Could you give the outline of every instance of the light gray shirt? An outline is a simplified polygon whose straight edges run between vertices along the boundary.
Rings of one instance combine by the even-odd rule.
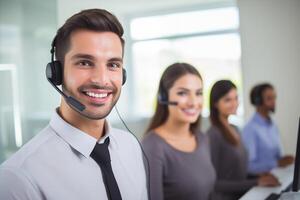
[[[188,153],[176,149],[169,144],[154,132],[149,132],[143,141],[143,146],[149,160],[150,168],[150,194],[152,200],[208,200],[212,191],[213,191],[216,175],[211,161],[209,149],[208,138],[204,135],[200,133],[196,135],[197,137],[197,147],[195,151]]]
[[[107,200],[106,190],[104,185],[100,168],[90,155],[97,141],[96,139],[67,123],[55,112],[48,126],[25,145],[21,149],[0,166],[0,199],[3,200],[101,200]],[[129,133],[113,128],[106,122],[105,127],[106,134],[98,142],[103,143],[106,137],[110,137],[109,151],[110,153],[113,172],[119,187],[123,200],[147,200],[146,178],[140,146],[134,137]]]

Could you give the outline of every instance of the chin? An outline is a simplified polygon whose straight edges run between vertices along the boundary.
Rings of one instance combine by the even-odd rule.
[[[94,120],[98,120],[103,119],[107,117],[109,115],[110,111],[106,113],[95,113],[97,114],[93,113],[88,113],[90,112],[83,113],[84,116],[89,119]]]
[[[113,106],[108,108],[102,107],[94,108],[96,107],[90,107],[88,106],[86,110],[82,112],[82,115],[89,119],[96,120],[98,120],[106,118],[110,113],[113,107]]]
[[[191,123],[189,124],[194,123],[197,121],[198,117],[196,118],[192,117],[194,118],[188,117],[190,118],[186,118],[185,121],[187,123]]]

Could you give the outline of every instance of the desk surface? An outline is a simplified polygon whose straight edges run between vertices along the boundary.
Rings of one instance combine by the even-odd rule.
[[[283,190],[291,183],[292,183],[294,170],[294,165],[291,165],[284,168],[277,168],[273,170],[272,171],[271,173],[275,175],[278,178],[281,185],[277,187],[262,187],[256,186],[250,189],[245,195],[240,198],[240,200],[247,200],[260,199],[262,200],[269,196],[271,193],[275,193],[279,194]]]

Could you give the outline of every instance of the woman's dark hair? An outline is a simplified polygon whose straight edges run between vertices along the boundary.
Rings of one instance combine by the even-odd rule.
[[[107,11],[103,9],[88,9],[80,12],[74,15],[67,20],[62,27],[59,28],[55,37],[53,41],[53,45],[55,46],[55,54],[56,60],[60,61],[63,66],[64,64],[64,58],[66,54],[70,47],[70,38],[72,33],[78,30],[87,30],[103,32],[112,32],[118,35],[121,41],[122,47],[124,53],[124,46],[125,42],[122,37],[124,32],[122,26],[118,20],[114,15]]]
[[[216,82],[213,86],[211,90],[210,99],[210,120],[212,124],[219,128],[219,129],[225,138],[230,144],[236,145],[239,143],[238,142],[229,129],[221,122],[220,118],[220,114],[218,109],[216,105],[220,99],[229,93],[229,91],[236,88],[235,84],[234,84],[229,80],[221,80]]]
[[[156,109],[149,126],[147,129],[146,133],[158,127],[164,123],[165,123],[169,115],[168,106],[168,105],[159,102],[162,100],[165,101],[168,101],[168,97],[170,88],[171,88],[178,79],[187,74],[192,74],[198,76],[201,80],[202,82],[202,78],[200,74],[197,70],[196,68],[189,64],[185,63],[174,63],[166,68],[166,69],[162,75],[161,79],[160,79],[158,91],[158,96],[156,104]],[[199,129],[201,116],[199,116],[196,122],[192,123],[190,126],[190,130],[192,133],[196,133]]]

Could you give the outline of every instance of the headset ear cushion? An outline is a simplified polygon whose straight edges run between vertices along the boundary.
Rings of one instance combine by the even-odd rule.
[[[123,86],[126,82],[127,77],[127,73],[125,69],[123,67],[122,72],[122,84]]]
[[[165,89],[160,88],[159,90],[158,99],[159,102],[167,102],[168,101],[168,97],[164,90]]]
[[[163,89],[161,92],[161,97],[162,101],[166,101],[167,102],[168,101],[168,97],[165,91]]]
[[[51,80],[50,81],[56,85],[61,85],[62,83],[63,72],[62,67],[59,61],[54,61],[49,63],[48,63],[46,67],[46,77]]]
[[[258,95],[255,99],[255,101],[254,101],[256,106],[258,106],[262,104],[261,99]]]

